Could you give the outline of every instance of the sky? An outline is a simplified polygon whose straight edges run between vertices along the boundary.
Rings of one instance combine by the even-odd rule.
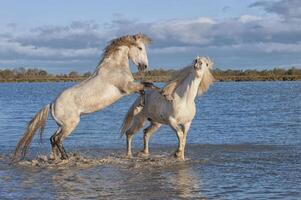
[[[10,0],[0,0],[0,69],[21,67],[45,69],[52,73],[67,73],[71,71],[85,72],[94,70],[100,59],[103,49],[110,40],[123,35],[139,33],[141,32],[151,37],[154,41],[148,48],[148,53],[150,68],[178,69],[190,63],[197,55],[210,57],[215,63],[215,67],[221,69],[268,69],[276,67],[301,67],[301,0],[221,0],[217,1],[209,0],[154,0],[150,1],[142,0],[86,0],[28,0],[24,1]]]

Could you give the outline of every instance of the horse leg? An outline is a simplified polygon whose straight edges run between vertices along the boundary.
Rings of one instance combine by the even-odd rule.
[[[173,118],[172,117],[169,121],[169,124],[171,128],[175,131],[178,139],[178,148],[176,152],[175,153],[175,157],[179,159],[184,160],[184,153],[183,155],[184,149],[184,129],[183,131],[184,127],[182,125],[178,124],[178,122]]]
[[[63,159],[67,159],[68,158],[68,154],[67,156],[65,149],[63,147],[62,141],[62,137],[63,133],[61,128],[61,131],[56,134],[55,134],[51,137],[54,145],[53,146],[53,151],[58,151],[59,152],[61,156],[60,158],[63,160]],[[53,152],[55,153],[57,152]]]
[[[141,90],[139,91],[140,95],[140,102],[138,106],[144,107],[145,103],[145,91],[143,90]]]
[[[185,151],[186,141],[189,128],[190,128],[191,122],[188,122],[184,124],[183,127],[184,131],[183,129],[183,142],[182,140],[183,144],[182,145],[183,147],[182,156],[184,160]]]
[[[133,157],[132,156],[131,146],[133,133],[129,130],[127,132],[126,130],[127,142],[127,153],[126,157],[129,158]]]
[[[52,148],[52,152],[50,156],[51,159],[55,160],[58,158],[60,151],[59,153],[59,149],[58,149],[56,144],[54,138],[57,133],[58,135],[61,130],[61,127],[59,127],[55,133],[50,137],[51,146]]]
[[[132,157],[132,153],[131,149],[132,139],[133,135],[143,127],[145,119],[142,117],[137,116],[139,117],[135,118],[134,117],[134,121],[130,128],[126,131],[127,141],[127,155],[126,157],[130,158]]]
[[[79,118],[74,120],[73,120],[66,123],[61,127],[61,131],[54,135],[53,139],[55,144],[59,151],[61,155],[61,159],[64,160],[64,159],[68,159],[68,156],[65,149],[63,145],[63,141],[66,137],[72,133],[72,132],[76,127],[79,122]]]
[[[148,89],[157,91],[161,92],[161,88],[158,87],[152,84],[153,83],[145,82],[140,83],[134,82],[128,82],[128,84],[124,85],[122,89],[120,90],[126,91],[130,92],[128,93],[138,92],[142,90]]]
[[[150,126],[149,126],[145,129],[144,129],[143,133],[144,131],[144,150],[142,152],[143,154],[148,155],[149,153],[149,140],[151,136],[152,136],[154,132],[156,132],[161,125],[160,123],[155,122],[151,122]]]

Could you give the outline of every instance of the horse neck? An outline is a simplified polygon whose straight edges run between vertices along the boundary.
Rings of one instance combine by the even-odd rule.
[[[105,71],[115,70],[115,71],[119,70],[123,72],[124,73],[128,72],[131,73],[129,66],[128,48],[126,47],[124,48],[120,47],[117,51],[108,56],[104,58],[95,71],[97,75],[101,75],[102,73],[100,72]]]
[[[184,100],[189,103],[194,102],[195,99],[198,93],[199,83],[200,85],[201,79],[202,78],[197,78],[194,74],[190,73],[189,74],[181,83],[176,89],[175,92],[182,100]]]

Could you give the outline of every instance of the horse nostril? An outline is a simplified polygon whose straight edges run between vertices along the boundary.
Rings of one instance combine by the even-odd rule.
[[[141,64],[138,65],[138,69],[142,71],[147,69],[147,65],[139,63]]]

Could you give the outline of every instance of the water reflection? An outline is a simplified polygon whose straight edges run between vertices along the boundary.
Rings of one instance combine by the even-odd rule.
[[[125,159],[119,156],[102,156],[98,158],[92,157],[91,160],[81,159],[67,165],[54,166],[50,165],[33,165],[29,161],[28,165],[16,166],[9,166],[5,156],[0,156],[0,171],[0,199],[103,199],[216,199],[223,198],[230,199],[279,198],[290,197],[297,200],[300,195],[300,159],[301,151],[300,147],[255,145],[207,145],[203,146],[194,146],[190,147],[191,160],[180,162],[168,156],[155,155],[150,158],[141,158]],[[159,152],[166,152],[171,149],[162,148]],[[98,149],[98,154],[104,150]]]
[[[52,182],[56,191],[55,199],[64,199],[72,197],[72,199],[84,199],[82,198],[103,199],[109,198],[118,199],[151,199],[180,198],[186,199],[203,198],[201,192],[201,184],[199,172],[194,170],[192,164],[173,161],[169,161],[170,158],[164,158],[164,159],[156,161],[158,163],[152,163],[141,161],[133,161],[139,163],[132,166],[133,162],[131,161],[122,166],[118,165],[99,166],[88,169],[68,169],[56,172],[52,177]],[[161,164],[165,162],[165,166]]]
[[[191,165],[183,163],[183,164],[174,167],[170,173],[166,176],[167,180],[170,185],[171,188],[176,192],[177,196],[182,198],[185,199],[195,198],[199,198],[203,197],[204,198],[201,192],[201,185],[202,185],[201,181],[200,172],[193,168]]]
[[[55,199],[64,199],[68,198],[77,199],[103,199],[111,197],[114,195],[118,196],[118,191],[120,187],[120,182],[115,180],[120,177],[118,171],[115,171],[115,179],[112,175],[111,172],[103,172],[108,170],[104,168],[94,168],[94,167],[90,169],[78,170],[66,169],[54,175],[52,179],[53,184],[57,191]]]

